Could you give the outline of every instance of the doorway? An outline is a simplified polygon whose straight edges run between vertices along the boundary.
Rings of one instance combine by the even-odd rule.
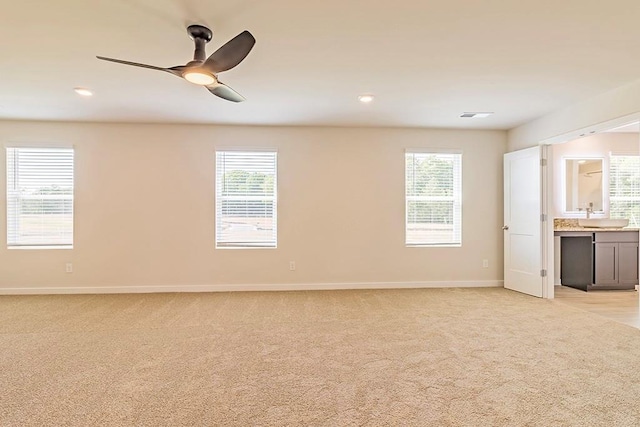
[[[613,295],[609,289],[595,290],[600,296],[596,295],[592,286],[588,296],[574,289],[565,289],[561,280],[560,240],[556,233],[558,222],[571,225],[589,217],[596,220],[626,218],[630,223],[624,230],[636,232],[636,243],[640,222],[640,153],[640,114],[636,114],[544,141],[549,147],[551,163],[546,173],[549,184],[547,195],[549,220],[545,231],[547,238],[545,245],[547,256],[545,260],[551,277],[547,284],[552,299],[555,293],[559,300],[581,304],[585,303],[598,305],[604,315],[607,310],[607,306],[611,306],[612,315],[626,316],[627,322],[636,322],[639,316],[637,285],[626,295]],[[636,248],[631,257],[634,262],[633,268],[637,284],[639,256]],[[613,260],[619,262],[616,252],[621,245],[609,245],[606,249],[610,251]],[[579,179],[584,183],[586,195],[581,198]],[[612,277],[619,274],[618,263],[611,271]],[[591,164],[592,169],[581,168],[582,164]],[[622,287],[618,281],[611,288]],[[601,246],[600,254],[604,253],[605,245]],[[628,300],[632,302],[620,303],[620,299]],[[632,169],[636,177],[629,176]],[[594,248],[599,243],[594,241]],[[628,250],[628,245],[622,248]]]

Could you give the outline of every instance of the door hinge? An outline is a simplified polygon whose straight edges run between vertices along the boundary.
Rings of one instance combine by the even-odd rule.
[[[540,276],[542,277],[546,277],[547,275],[547,271],[546,269],[542,269],[540,272]]]
[[[540,160],[540,165],[543,167],[547,166],[547,159],[543,158],[541,159]]]
[[[543,222],[547,221],[547,214],[541,214],[540,217],[540,221]]]

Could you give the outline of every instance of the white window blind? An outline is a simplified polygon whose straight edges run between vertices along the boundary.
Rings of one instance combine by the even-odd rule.
[[[235,247],[248,248],[277,246],[277,153],[264,151],[260,152],[250,151],[216,151],[216,247],[221,248]]]
[[[610,155],[609,188],[610,218],[623,218],[628,220],[631,226],[638,227],[640,223],[640,156],[634,155]]]
[[[461,246],[461,216],[462,206],[461,169],[462,155],[458,153],[407,152],[405,156],[406,166],[406,246]]]
[[[7,169],[7,246],[14,247],[60,246],[69,247],[73,245],[74,176],[74,149],[42,148],[20,148],[8,147],[6,151]]]

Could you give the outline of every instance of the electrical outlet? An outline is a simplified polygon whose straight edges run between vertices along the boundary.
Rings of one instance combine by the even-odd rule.
[[[289,269],[290,271],[294,271],[296,268],[295,261],[290,261],[289,265]]]
[[[65,268],[65,272],[68,273],[72,273],[73,271],[73,264],[71,263],[66,263]]]
[[[488,268],[489,266],[489,261],[486,259],[484,259],[482,263],[483,267],[484,268]]]

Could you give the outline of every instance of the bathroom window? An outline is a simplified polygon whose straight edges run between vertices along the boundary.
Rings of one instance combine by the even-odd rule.
[[[273,151],[216,151],[216,248],[277,248],[277,153]]]
[[[610,159],[609,184],[609,190],[610,218],[617,218],[628,219],[631,226],[638,227],[640,223],[640,156],[634,155],[617,155],[611,154]]]
[[[409,151],[405,155],[405,192],[406,238],[405,242],[407,246],[461,246],[462,190],[462,156],[461,152]]]
[[[7,244],[9,248],[71,248],[73,244],[74,182],[74,150],[70,148],[38,148],[6,147],[7,173]]]

